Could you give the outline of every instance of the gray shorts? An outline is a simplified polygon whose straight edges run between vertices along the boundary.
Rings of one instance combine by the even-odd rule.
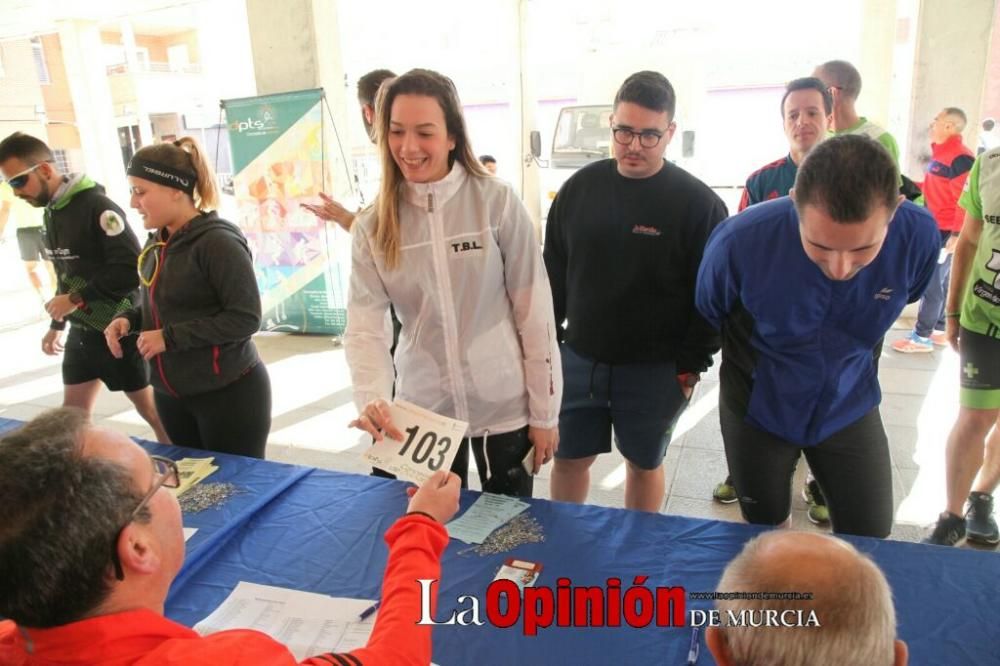
[[[45,249],[45,239],[42,227],[25,227],[16,230],[16,236],[19,250],[22,261],[29,262],[47,260]]]

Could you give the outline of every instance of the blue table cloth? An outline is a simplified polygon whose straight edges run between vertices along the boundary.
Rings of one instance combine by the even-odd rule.
[[[193,625],[221,603],[238,582],[247,581],[345,597],[377,599],[387,551],[381,535],[406,508],[405,483],[318,470],[299,481],[256,514],[201,570],[173,592],[166,614],[183,623]],[[622,578],[623,592],[637,576],[648,576],[647,586],[683,586],[689,593],[713,591],[725,565],[761,527],[530,499],[529,514],[544,526],[545,542],[520,546],[513,552],[483,557],[467,551],[468,545],[453,540],[445,552],[436,619],[443,620],[469,605],[455,603],[459,595],[475,595],[484,603],[486,588],[508,556],[544,564],[537,584],[555,587],[557,577],[569,577],[574,585],[603,585],[610,576]],[[885,572],[894,591],[901,637],[909,644],[912,664],[995,664],[1000,637],[996,607],[1000,557],[994,553],[852,537],[856,547],[870,554]],[[686,627],[546,628],[533,637],[523,635],[520,623],[503,630],[487,623],[482,626],[438,626],[434,628],[434,660],[440,664],[685,664],[692,630]],[[462,509],[467,509],[479,494],[463,492]],[[688,600],[687,609],[708,609],[709,602]],[[703,643],[698,664],[713,663]],[[479,612],[486,622],[485,606]]]
[[[523,636],[521,623],[507,629],[495,628],[486,619],[485,590],[508,556],[543,564],[544,568],[536,584],[555,587],[557,577],[568,577],[575,586],[602,586],[609,577],[621,578],[623,592],[637,576],[647,576],[646,586],[683,586],[688,593],[713,591],[725,565],[760,528],[747,525],[531,499],[528,514],[544,526],[545,542],[517,547],[513,552],[482,557],[468,551],[468,545],[452,540],[444,556],[436,619],[442,620],[470,605],[456,603],[460,595],[478,596],[483,626],[438,626],[434,628],[434,660],[444,666],[463,664],[685,664],[692,630],[687,627],[540,628],[536,636]],[[167,616],[191,626],[212,612],[241,580],[344,597],[377,598],[388,553],[382,535],[405,510],[407,500],[402,482],[215,454],[220,469],[209,481],[229,481],[246,490],[218,508],[185,517],[185,525],[200,528],[189,544],[188,561],[172,587],[166,606]],[[880,565],[893,588],[900,637],[909,644],[911,664],[1000,664],[1000,616],[996,610],[1000,585],[1000,554],[851,537],[847,538]],[[146,443],[148,450],[178,458],[205,456],[206,452]],[[468,509],[479,493],[464,492],[461,509]],[[687,609],[708,609],[710,602],[688,600]],[[713,663],[703,642],[698,664]],[[0,418],[0,433],[18,424]]]

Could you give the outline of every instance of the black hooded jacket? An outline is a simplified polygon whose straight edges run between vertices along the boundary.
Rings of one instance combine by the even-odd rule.
[[[66,318],[74,324],[100,333],[116,317],[134,306],[137,299],[136,259],[139,251],[139,240],[126,222],[124,212],[106,195],[103,187],[84,175],[76,174],[66,178],[45,210],[44,230],[47,256],[53,263],[58,279],[57,294],[79,293],[84,302]],[[51,329],[63,330],[65,321],[52,321]]]
[[[164,229],[149,238],[139,265],[142,279],[141,306],[128,314],[132,331],[163,329],[166,351],[151,359],[151,378],[155,389],[176,396],[185,397],[223,388],[239,378],[261,360],[250,337],[260,328],[261,302],[248,245],[243,233],[233,224],[220,219],[214,211],[201,214],[171,236]]]

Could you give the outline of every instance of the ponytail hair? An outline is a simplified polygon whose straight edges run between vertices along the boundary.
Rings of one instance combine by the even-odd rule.
[[[134,158],[163,164],[174,169],[194,173],[196,177],[193,199],[195,207],[203,211],[213,210],[218,207],[219,197],[214,172],[205,158],[204,152],[199,144],[193,137],[185,136],[173,142],[167,142],[143,147],[135,153]]]

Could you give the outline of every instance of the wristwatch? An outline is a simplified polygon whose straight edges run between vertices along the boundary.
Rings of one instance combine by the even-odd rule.
[[[69,301],[73,304],[77,306],[81,306],[84,304],[84,300],[80,292],[73,292],[69,294]]]

